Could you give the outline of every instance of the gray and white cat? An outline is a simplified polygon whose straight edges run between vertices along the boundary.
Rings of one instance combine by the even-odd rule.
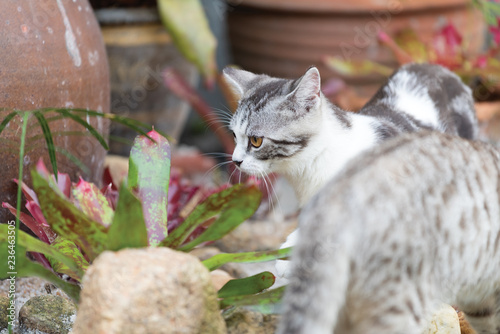
[[[441,302],[450,303],[465,312],[467,319],[478,333],[500,334],[500,159],[498,151],[489,145],[435,132],[421,132],[400,136],[355,159],[304,207],[299,218],[301,232],[292,256],[292,276],[284,298],[284,313],[278,334],[324,334],[339,333],[362,334],[419,334]]]
[[[402,67],[391,76],[387,82],[359,113],[347,112],[332,104],[321,92],[320,74],[315,67],[310,68],[302,77],[296,80],[279,79],[232,68],[224,68],[224,76],[239,98],[239,105],[230,123],[230,128],[235,135],[236,145],[232,158],[236,165],[245,173],[260,176],[270,173],[278,173],[286,177],[293,187],[302,206],[355,156],[387,139],[402,133],[430,129],[459,135],[466,138],[475,138],[477,134],[477,123],[471,91],[455,74],[438,65],[411,64]]]
[[[441,66],[425,64],[410,64],[402,67],[391,76],[388,81],[358,113],[347,112],[332,104],[321,92],[320,74],[315,67],[310,68],[302,77],[296,80],[279,79],[232,68],[224,68],[224,76],[239,98],[239,105],[230,123],[230,128],[235,135],[236,145],[232,158],[239,169],[248,174],[262,176],[272,173],[280,173],[291,183],[302,207],[316,193],[354,157],[386,140],[402,133],[412,132],[426,129],[449,133],[472,139],[477,136],[477,122],[471,90],[463,84],[458,76]],[[282,276],[288,276],[287,261],[278,261],[278,273]],[[283,247],[293,246],[297,237],[297,230],[288,237]]]

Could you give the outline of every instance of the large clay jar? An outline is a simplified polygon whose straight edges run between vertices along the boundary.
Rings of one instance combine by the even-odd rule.
[[[448,23],[453,23],[466,40],[470,41],[471,50],[479,50],[482,46],[485,27],[482,17],[478,12],[471,9],[470,0],[423,0],[415,1],[393,0],[351,0],[347,1],[329,0],[230,0],[233,6],[229,12],[229,30],[235,63],[250,71],[261,72],[276,76],[295,78],[301,76],[310,65],[319,66],[323,80],[338,75],[326,68],[321,59],[326,55],[338,56],[346,60],[359,60],[370,59],[386,65],[396,67],[396,62],[391,50],[378,44],[377,37],[379,31],[384,31],[391,35],[405,28],[412,28],[426,43],[430,41],[438,29]],[[361,76],[354,79],[350,78],[346,82],[357,86],[361,95],[371,95],[383,79],[379,76]]]
[[[0,107],[8,109],[0,112],[0,121],[4,119],[9,110],[30,110],[48,107],[72,107],[109,112],[110,103],[109,72],[106,54],[99,27],[92,10],[87,0],[2,0],[2,8],[0,16]],[[91,137],[83,127],[70,120],[62,119],[50,122],[50,128],[54,135],[59,171],[70,174],[73,181],[80,175],[90,181],[98,182],[101,178],[105,151],[96,140]],[[7,202],[15,206],[16,185],[12,180],[18,177],[20,126],[20,118],[15,118],[0,136],[0,160],[2,165],[0,183],[0,202]],[[30,171],[39,159],[43,158],[46,165],[50,166],[46,145],[36,121],[33,117],[29,124],[28,137],[24,162],[25,173],[22,180],[30,184]],[[88,118],[87,121],[103,135],[107,137],[108,125],[103,119]],[[12,218],[6,209],[0,208],[0,224]],[[83,171],[69,159],[68,153],[80,160],[86,167]]]

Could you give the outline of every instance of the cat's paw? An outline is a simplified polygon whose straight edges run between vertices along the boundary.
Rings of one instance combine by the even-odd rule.
[[[285,278],[289,278],[291,275],[291,261],[289,260],[277,260],[275,267],[276,267],[277,276],[280,277]],[[282,245],[280,248],[281,249],[295,246],[298,240],[299,229],[297,229],[294,231],[288,236],[286,241]]]

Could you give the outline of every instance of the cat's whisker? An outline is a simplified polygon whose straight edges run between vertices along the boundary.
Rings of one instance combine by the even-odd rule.
[[[274,183],[269,176],[267,172],[264,172],[269,182],[271,189],[270,197],[272,197],[274,201],[275,200],[280,211],[280,212],[284,212],[280,201],[278,196],[277,195],[274,185]],[[274,210],[276,209],[274,208],[273,208]]]
[[[207,179],[209,175],[219,168],[225,165],[232,163],[232,161],[226,161],[224,162],[218,163],[210,168],[210,169],[205,172],[202,178],[203,180]]]
[[[231,183],[231,181],[235,172],[237,171],[236,167],[231,173],[229,177],[229,178],[228,182]]]
[[[270,189],[267,181],[263,171],[259,171],[260,176],[261,174],[261,179],[262,179],[266,188],[266,191],[268,195],[267,198],[268,206],[270,209],[271,207],[273,211],[275,210],[274,205],[274,204],[270,195]]]

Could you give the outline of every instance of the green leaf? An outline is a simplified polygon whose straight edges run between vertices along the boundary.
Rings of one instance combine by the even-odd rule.
[[[66,117],[69,118],[83,126],[98,140],[101,145],[105,150],[109,150],[109,148],[106,141],[98,131],[88,123],[84,120],[78,116],[73,114],[67,110],[61,109],[54,109],[54,111],[60,113]]]
[[[270,272],[266,271],[252,276],[240,279],[234,279],[227,282],[218,292],[218,298],[225,298],[237,296],[251,295],[262,292],[263,290],[267,289],[273,285],[275,281],[275,276]]]
[[[27,251],[40,253],[67,266],[72,271],[76,274],[78,279],[82,278],[84,274],[84,265],[79,263],[72,257],[68,256],[63,252],[33,237],[22,231],[17,231],[18,242],[17,246],[25,248]],[[8,236],[9,231],[7,225],[1,223],[0,228],[0,243],[9,241]],[[8,256],[0,257],[5,260]],[[0,261],[2,264],[7,261]]]
[[[51,282],[65,292],[76,303],[79,301],[80,287],[77,285],[69,283],[61,279],[52,272],[39,264],[31,261],[26,258],[26,253],[27,249],[19,244],[16,247],[16,255],[15,268],[11,269],[8,266],[8,261],[0,261],[0,280],[5,279],[24,277],[37,276]],[[9,243],[0,240],[0,259],[7,259],[7,252]],[[12,274],[13,271],[16,274]]]
[[[42,210],[51,228],[58,234],[74,242],[82,249],[91,261],[106,249],[107,241],[107,228],[89,218],[61,194],[51,187],[48,181],[36,171],[31,171],[33,187],[38,196]]]
[[[280,302],[285,290],[285,286],[270,290],[259,294],[254,295],[236,296],[225,298],[220,301],[220,308],[222,309],[231,306],[261,306],[272,305],[276,304]]]
[[[335,71],[344,76],[351,77],[374,74],[374,73],[379,74],[385,76],[389,76],[393,72],[392,68],[385,66],[369,60],[365,60],[357,61],[356,60],[348,61],[343,60],[339,57],[328,56],[324,58],[324,63],[331,69]]]
[[[20,113],[18,111],[14,111],[10,113],[3,119],[2,123],[0,123],[0,134],[14,117]]]
[[[216,70],[215,53],[217,42],[210,29],[202,6],[200,0],[158,0],[158,4],[160,15],[165,26],[168,30],[176,46],[186,59],[194,64],[205,78],[211,86],[215,79]]]
[[[101,192],[99,188],[94,184],[87,182],[80,178],[79,182],[72,188],[73,202],[87,217],[107,227],[111,224],[113,217],[113,211],[107,199]]]
[[[148,238],[147,231],[143,216],[141,203],[128,189],[124,181],[121,186],[117,205],[113,220],[108,233],[108,250],[117,251],[124,248],[140,248],[148,246]]]
[[[170,176],[170,163],[171,151],[168,141],[154,130],[148,133],[155,140],[153,141],[143,136],[138,136],[135,140],[130,155],[129,162],[128,185],[138,196],[142,203],[143,213],[148,233],[148,241],[150,246],[156,246],[168,236],[167,224],[168,189]]]
[[[50,161],[53,168],[53,172],[54,176],[57,180],[58,171],[57,166],[56,154],[55,147],[52,136],[51,131],[45,118],[43,114],[39,111],[35,111],[33,112],[39,123],[46,141]]]
[[[129,118],[110,113],[106,113],[90,110],[78,108],[44,108],[39,110],[40,112],[45,113],[51,112],[53,111],[58,112],[62,110],[70,111],[76,113],[81,113],[87,116],[99,117],[110,120],[112,122],[121,124],[135,131],[141,135],[148,137],[149,139],[153,139],[146,132],[151,130],[151,125]],[[154,130],[170,141],[175,142],[173,138],[164,133],[158,130]],[[51,118],[52,120],[56,118]]]
[[[241,253],[223,253],[215,255],[208,259],[202,262],[208,270],[212,271],[218,268],[227,263],[249,263],[264,262],[278,259],[282,259],[286,258],[291,254],[292,247],[282,249],[270,251],[251,252]]]
[[[219,239],[233,230],[252,215],[256,211],[260,204],[262,194],[256,185],[239,184],[232,187],[211,195],[206,200],[199,204],[180,226],[172,232],[163,245],[172,248],[177,248],[183,251],[188,251],[192,249],[203,242],[214,241]],[[195,239],[180,248],[180,246],[195,229],[209,219],[218,216],[208,229]]]
[[[53,249],[56,250],[65,255],[69,258],[84,272],[88,269],[89,264],[75,244],[75,243],[60,236],[57,236],[53,243],[49,246]],[[76,272],[63,263],[52,257],[44,253],[49,261],[54,271],[58,273],[65,274],[78,281],[81,281],[82,277],[83,277],[82,272]]]

